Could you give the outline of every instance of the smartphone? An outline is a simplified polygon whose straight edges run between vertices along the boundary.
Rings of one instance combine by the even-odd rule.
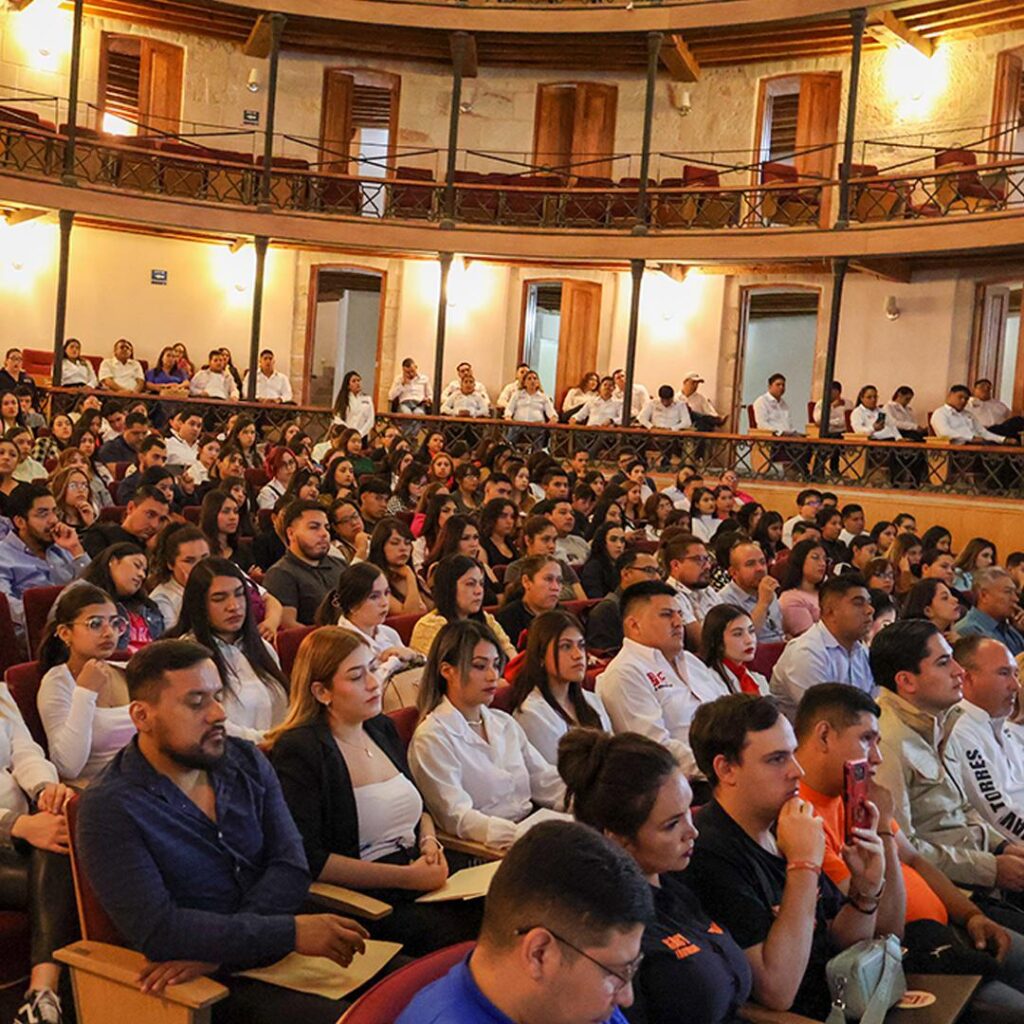
[[[844,771],[845,843],[850,844],[853,838],[852,829],[857,828],[866,828],[870,819],[867,806],[870,775],[869,764],[866,759],[845,762]]]

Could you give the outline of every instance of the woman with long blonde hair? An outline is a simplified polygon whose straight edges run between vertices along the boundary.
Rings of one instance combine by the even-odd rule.
[[[351,887],[393,904],[392,914],[369,925],[374,939],[398,939],[415,956],[474,936],[480,911],[461,901],[431,905],[415,904],[415,897],[443,886],[450,870],[430,816],[424,812],[422,799],[410,775],[401,741],[391,720],[381,713],[381,684],[377,677],[374,652],[363,636],[337,626],[322,626],[302,640],[292,671],[289,707],[284,722],[267,735],[271,759],[304,844],[312,876],[320,881]]]

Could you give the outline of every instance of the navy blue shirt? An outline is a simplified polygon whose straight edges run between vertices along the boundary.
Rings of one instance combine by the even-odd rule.
[[[310,878],[301,838],[284,802],[277,778],[266,759],[252,744],[228,737],[224,759],[208,773],[215,793],[217,822],[210,820],[172,781],[156,771],[140,752],[135,737],[81,797],[76,836],[82,862],[95,894],[128,946],[154,961],[181,959],[209,961],[237,970],[274,962],[294,950],[295,916],[308,892]]]
[[[479,989],[469,969],[469,956],[448,971],[449,972],[420,991],[407,1006],[397,1019],[396,1024],[516,1024],[513,1020],[494,1006]],[[620,1010],[616,1008],[604,1024],[628,1024]]]

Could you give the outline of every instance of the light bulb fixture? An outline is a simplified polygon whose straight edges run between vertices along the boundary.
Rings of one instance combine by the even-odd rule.
[[[247,87],[250,92],[255,93],[259,91],[261,87],[261,83],[259,71],[256,67],[252,67],[249,72],[247,82]]]
[[[901,311],[896,296],[890,294],[886,300],[884,309],[885,315],[889,321],[893,322],[899,319],[901,315]]]
[[[669,96],[671,105],[678,113],[682,117],[686,117],[690,112],[692,108],[692,98],[690,90],[685,88],[683,83],[677,82],[669,82]]]

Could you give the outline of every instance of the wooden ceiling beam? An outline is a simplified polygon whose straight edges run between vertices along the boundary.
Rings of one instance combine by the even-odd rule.
[[[662,45],[660,53],[661,61],[668,70],[673,80],[686,83],[693,83],[700,80],[700,64],[681,34],[673,33],[667,36]]]
[[[915,23],[907,19],[907,23],[915,30],[924,34],[934,30],[947,31],[965,23],[991,20],[996,23],[1008,15],[1020,14],[1021,8],[1020,0],[1006,0],[993,4],[990,0],[986,0],[985,4],[962,8],[959,12],[945,11],[939,12],[928,18]]]
[[[260,59],[265,59],[269,56],[273,39],[273,31],[271,19],[268,14],[261,14],[256,20],[242,49],[245,56]]]
[[[911,260],[899,258],[879,258],[867,259],[852,259],[849,268],[881,280],[897,283],[910,283],[912,279],[913,269]]]
[[[909,45],[929,58],[934,54],[935,43],[919,33],[891,11],[882,10],[869,16],[867,33],[888,48],[897,48],[903,45]]]
[[[460,66],[462,75],[466,78],[477,78],[479,68],[476,36],[463,32],[456,32],[451,34],[449,38],[451,58],[453,67]]]

